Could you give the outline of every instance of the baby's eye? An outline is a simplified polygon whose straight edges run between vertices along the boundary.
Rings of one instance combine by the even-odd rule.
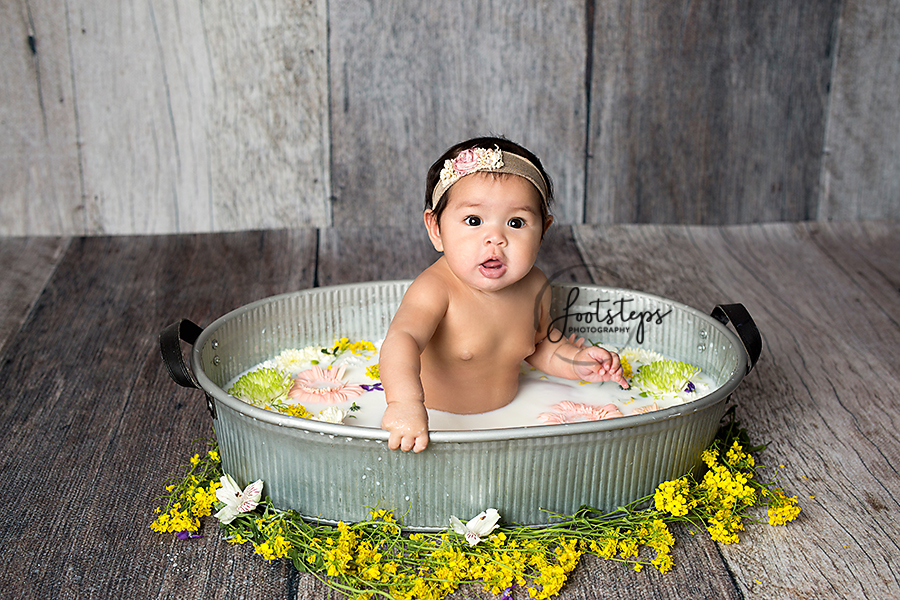
[[[472,215],[465,217],[464,222],[466,225],[473,226],[478,226],[482,224],[482,220],[479,216]]]
[[[517,217],[511,218],[508,222],[508,226],[514,229],[519,229],[525,226],[525,222],[524,219]]]

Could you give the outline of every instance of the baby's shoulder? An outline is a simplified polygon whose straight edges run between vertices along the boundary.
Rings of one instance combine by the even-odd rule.
[[[449,283],[438,263],[435,263],[424,271],[412,282],[404,296],[404,301],[410,301],[418,303],[425,303],[431,306],[440,305],[445,305],[449,303],[450,293]]]

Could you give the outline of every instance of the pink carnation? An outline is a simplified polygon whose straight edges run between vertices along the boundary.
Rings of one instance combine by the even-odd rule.
[[[564,401],[551,407],[555,411],[541,414],[538,417],[548,424],[560,424],[599,420],[621,417],[623,416],[616,405],[610,404],[600,407],[568,401]]]
[[[297,399],[299,403],[305,402],[329,404],[344,402],[363,393],[362,387],[358,385],[345,383],[341,380],[345,372],[346,366],[342,366],[336,369],[323,369],[317,365],[296,375],[294,384],[289,393],[291,397]]]

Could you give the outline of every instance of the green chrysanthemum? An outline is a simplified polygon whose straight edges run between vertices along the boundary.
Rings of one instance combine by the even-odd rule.
[[[692,378],[700,372],[699,368],[685,362],[670,360],[660,360],[640,367],[632,380],[632,384],[654,397],[660,397],[666,393],[681,392],[686,390]]]
[[[268,405],[276,405],[283,402],[287,397],[293,383],[292,377],[281,370],[273,368],[262,368],[247,373],[240,377],[228,391],[228,393],[250,404],[261,407]]]

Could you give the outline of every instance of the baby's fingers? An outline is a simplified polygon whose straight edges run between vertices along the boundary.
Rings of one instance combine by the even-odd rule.
[[[426,449],[429,442],[429,438],[427,433],[416,437],[414,445],[412,449],[414,453],[418,453]]]
[[[584,348],[585,346],[584,342],[586,338],[576,338],[576,334],[572,333],[568,338],[568,341],[575,346],[580,348]]]
[[[391,445],[392,442],[389,439],[389,446],[392,450],[396,450],[398,448],[404,452],[408,452],[411,450],[417,453],[422,451],[427,447],[429,439],[427,433],[418,435],[412,434],[403,435],[400,439],[397,447]],[[390,438],[393,439],[393,434]]]

